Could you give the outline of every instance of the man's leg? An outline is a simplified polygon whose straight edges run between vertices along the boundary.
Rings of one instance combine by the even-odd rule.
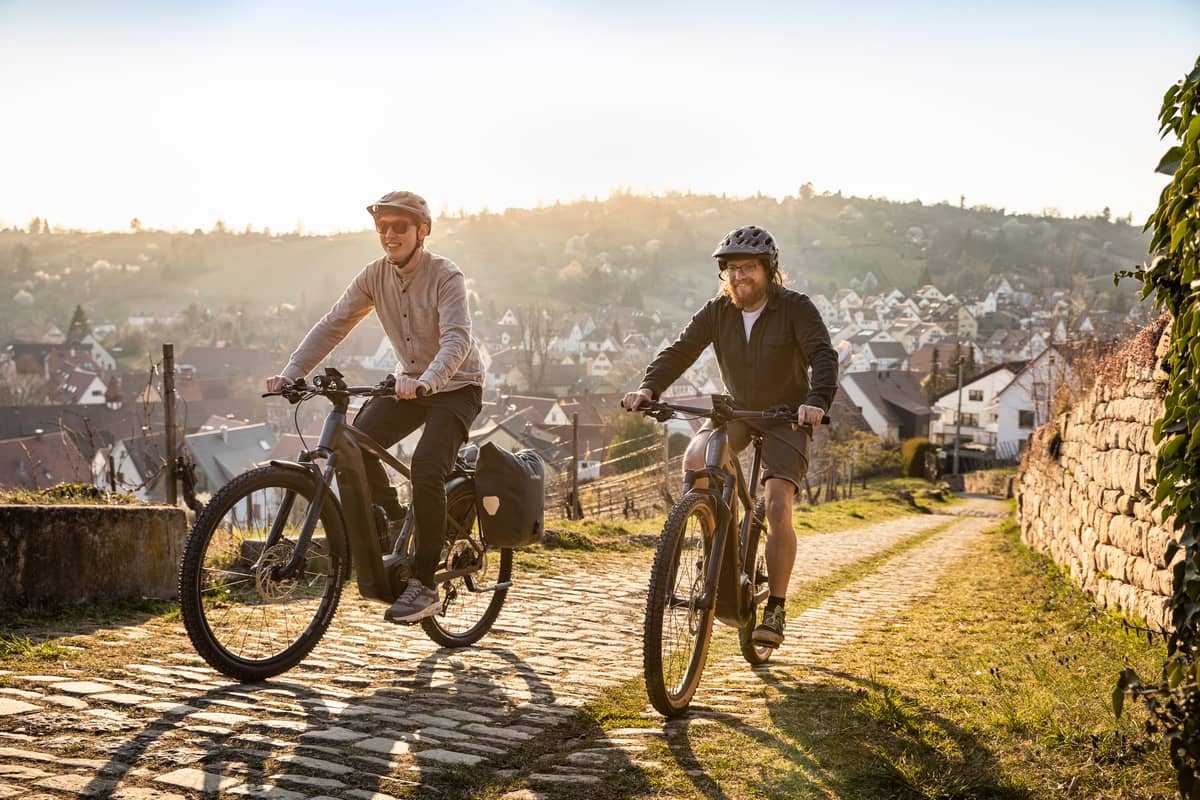
[[[413,492],[413,502],[418,538],[414,575],[428,587],[433,587],[433,575],[446,533],[446,505],[445,482],[452,468],[459,449],[466,440],[467,431],[459,418],[446,409],[435,407],[429,409],[424,431],[414,453],[411,465]]]
[[[434,583],[434,576],[446,531],[446,498],[444,485],[459,448],[466,439],[465,424],[443,406],[428,406],[425,427],[414,453],[411,464],[413,507],[417,548],[413,565],[413,579],[409,581],[404,591],[384,614],[385,619],[394,622],[414,622],[437,613],[440,606],[440,599]]]
[[[768,532],[766,555],[770,595],[774,598],[786,598],[797,549],[797,544],[792,517],[792,509],[796,488],[788,479],[772,478],[764,483],[764,497]]]
[[[391,397],[376,397],[367,402],[355,417],[353,424],[386,449],[391,447],[422,424],[427,410],[415,403]],[[363,456],[364,469],[372,503],[381,506],[389,519],[394,520],[402,517],[402,511],[394,488],[390,484],[383,466],[379,459],[364,451]]]
[[[683,460],[683,468],[685,473],[690,470],[698,470],[705,467],[705,452],[707,443],[712,431],[702,429],[690,442],[685,452]],[[708,478],[698,478],[694,485],[698,488],[708,487]]]

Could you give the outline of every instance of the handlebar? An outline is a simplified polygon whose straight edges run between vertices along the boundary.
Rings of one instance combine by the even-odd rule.
[[[384,380],[373,386],[348,386],[339,372],[332,368],[326,368],[325,374],[316,376],[311,384],[306,383],[302,377],[278,391],[262,393],[262,397],[283,396],[292,404],[316,396],[342,396],[385,397],[395,395],[395,376],[390,375]],[[426,397],[429,393],[427,387],[422,384],[417,387],[416,397]]]
[[[732,398],[722,395],[713,395],[713,405],[712,409],[677,405],[648,400],[642,402],[636,410],[661,422],[665,422],[678,414],[689,414],[710,419],[719,424],[736,419],[757,419],[774,420],[794,424],[798,423],[798,411],[785,406],[776,407],[762,411],[741,410],[733,407]],[[822,416],[821,425],[831,424],[831,418],[826,414]]]

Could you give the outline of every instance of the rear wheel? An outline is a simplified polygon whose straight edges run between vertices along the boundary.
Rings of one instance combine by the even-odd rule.
[[[420,621],[423,630],[434,641],[446,647],[463,647],[475,643],[487,633],[494,623],[506,598],[507,588],[488,590],[494,585],[511,580],[513,554],[510,548],[488,548],[477,519],[473,487],[465,483],[451,491],[447,499],[447,534],[436,570],[438,575],[449,576],[434,583],[442,603],[439,612]]]
[[[180,573],[179,594],[184,627],[197,651],[214,669],[237,680],[256,681],[275,676],[293,667],[312,650],[332,622],[349,563],[341,549],[345,540],[335,498],[328,496],[297,575],[280,579],[277,570],[290,561],[317,485],[312,477],[294,469],[266,466],[242,474],[220,489],[198,518],[185,547]],[[268,547],[268,536],[281,514],[281,537]]]
[[[648,594],[643,643],[644,670],[648,696],[654,707],[666,717],[681,715],[691,702],[705,664],[716,603],[711,601],[707,609],[698,608],[697,603],[704,591],[705,575],[709,552],[716,526],[716,518],[709,497],[699,494],[688,494],[674,507],[664,527],[652,567]]]
[[[741,651],[745,659],[752,665],[762,664],[769,660],[775,649],[755,643],[751,637],[757,624],[758,616],[757,612],[768,592],[768,575],[766,559],[765,507],[761,499],[756,506],[754,517],[749,528],[745,567],[751,583],[746,592],[750,595],[746,607],[751,608],[748,620],[739,626],[739,642]],[[757,604],[753,598],[760,598]]]

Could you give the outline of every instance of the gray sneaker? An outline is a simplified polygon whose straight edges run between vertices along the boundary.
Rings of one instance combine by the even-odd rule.
[[[752,632],[752,641],[761,646],[778,647],[784,641],[785,615],[785,608],[781,605],[773,608],[768,608],[764,611],[762,623]]]
[[[440,609],[440,599],[437,592],[427,587],[419,579],[413,578],[408,581],[407,586],[402,594],[385,613],[384,620],[395,623],[411,623],[436,614]]]

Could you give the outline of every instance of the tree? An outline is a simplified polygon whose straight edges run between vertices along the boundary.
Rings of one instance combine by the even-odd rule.
[[[535,394],[543,389],[551,336],[549,315],[542,304],[535,304],[520,306],[517,311],[518,322],[520,326],[520,344],[526,375],[529,379],[531,392]]]
[[[91,333],[90,325],[85,312],[80,305],[77,305],[70,322],[66,336],[67,343],[78,343],[82,341],[84,337]]]
[[[614,412],[608,426],[610,436],[605,461],[611,463],[611,469],[616,473],[624,473],[653,464],[661,458],[661,440],[658,436],[657,425],[641,414],[619,410]]]
[[[141,222],[139,218],[134,217],[129,224],[130,229],[134,234],[143,232],[143,227]]]

